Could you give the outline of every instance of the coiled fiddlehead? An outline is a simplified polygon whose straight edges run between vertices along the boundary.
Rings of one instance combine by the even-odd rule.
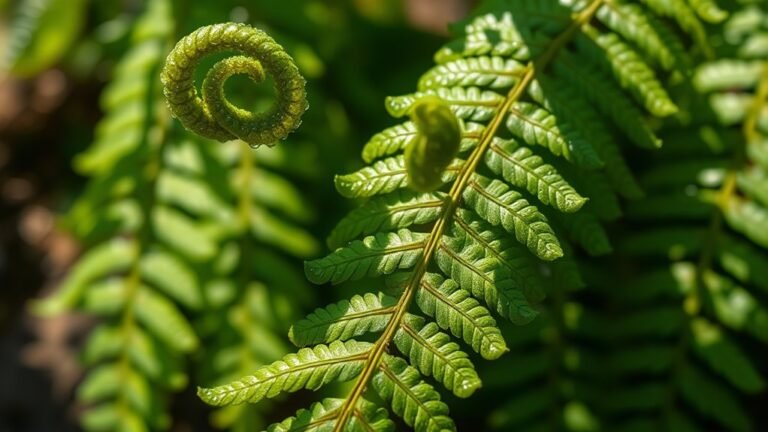
[[[448,104],[438,97],[428,96],[417,101],[411,111],[411,118],[418,132],[416,140],[405,149],[405,161],[410,186],[414,189],[421,192],[432,192],[442,185],[442,174],[458,153],[461,139],[461,127],[457,118]]]
[[[291,56],[267,34],[246,24],[225,23],[202,27],[180,40],[168,56],[161,75],[165,96],[172,114],[188,129],[202,136],[221,141],[239,138],[254,147],[264,144],[271,145],[284,138],[301,124],[301,117],[308,106],[306,99],[305,82]],[[224,92],[224,82],[236,74],[248,75],[256,83],[263,81],[268,73],[274,78],[277,99],[266,112],[252,112],[238,107],[228,101]],[[195,85],[194,72],[201,59],[205,56],[228,51],[233,51],[245,54],[230,57],[216,63],[208,72],[202,85],[202,98]]]

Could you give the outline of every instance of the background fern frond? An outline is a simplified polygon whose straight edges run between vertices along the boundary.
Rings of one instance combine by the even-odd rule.
[[[618,289],[605,281],[597,284],[616,308],[606,319],[624,315],[613,336],[606,341],[611,372],[608,384],[620,402],[603,405],[607,426],[621,430],[648,427],[676,430],[721,429],[747,431],[758,428],[748,413],[750,401],[766,390],[764,359],[753,347],[765,343],[766,293],[760,264],[766,257],[762,216],[766,211],[759,184],[764,168],[750,159],[751,146],[764,140],[767,133],[764,122],[768,93],[768,75],[765,63],[738,56],[739,39],[731,39],[717,47],[720,59],[700,65],[693,73],[693,89],[688,91],[689,113],[665,128],[670,136],[698,137],[696,146],[674,148],[681,141],[671,138],[668,147],[644,163],[645,169],[640,178],[649,196],[628,209],[628,227],[619,247],[619,259],[630,259],[636,264],[615,273],[618,278],[636,280],[628,289]],[[691,2],[708,22],[721,19],[712,2]],[[626,387],[640,377],[646,377],[646,389],[657,395],[658,403],[650,404],[651,396]],[[746,10],[736,10],[719,30],[725,32],[741,19]],[[711,40],[720,41],[716,33]],[[725,99],[739,102],[726,104]]]
[[[47,316],[73,311],[95,315],[101,319],[84,348],[88,371],[77,397],[88,407],[81,421],[86,430],[164,430],[170,426],[169,409],[172,395],[188,387],[187,365],[194,362],[195,381],[210,384],[229,381],[286,355],[288,342],[284,336],[291,321],[299,317],[298,311],[312,304],[312,296],[295,260],[312,256],[320,246],[301,226],[314,220],[312,208],[297,187],[283,177],[294,160],[312,160],[305,147],[295,143],[290,150],[274,149],[271,156],[256,153],[241,141],[218,143],[198,138],[172,122],[156,79],[175,37],[176,11],[168,1],[148,2],[133,31],[131,48],[114,70],[114,78],[101,97],[106,117],[98,125],[94,143],[76,159],[76,168],[90,179],[85,193],[74,204],[66,224],[88,247],[57,293],[35,304],[36,311]],[[266,427],[263,411],[229,407],[215,412],[211,420],[219,427],[243,428]],[[316,174],[305,168],[292,170],[307,179]],[[278,246],[281,251],[267,251],[266,246]]]

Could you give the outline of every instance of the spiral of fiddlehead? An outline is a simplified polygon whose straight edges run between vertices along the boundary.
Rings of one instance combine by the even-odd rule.
[[[165,96],[172,114],[188,129],[202,136],[221,141],[239,138],[254,147],[264,144],[271,145],[284,138],[301,124],[301,117],[308,106],[306,99],[305,82],[291,56],[267,34],[246,24],[224,23],[202,27],[181,39],[168,56],[161,75]],[[268,74],[273,77],[277,96],[271,107],[264,112],[252,112],[238,107],[228,101],[224,92],[224,84],[227,79],[238,74],[246,75],[255,82],[262,82]],[[241,54],[218,61],[207,73],[199,93],[195,85],[194,72],[202,57],[221,52],[236,52]]]

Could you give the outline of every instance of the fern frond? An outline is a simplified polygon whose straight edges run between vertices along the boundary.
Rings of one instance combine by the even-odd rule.
[[[444,241],[437,250],[435,259],[440,269],[476,298],[484,300],[486,304],[502,316],[518,323],[527,323],[536,316],[536,311],[530,307],[529,303],[522,291],[522,286],[517,285],[515,279],[511,274],[499,268],[499,263],[493,258],[485,258],[483,249],[472,243]]]
[[[596,66],[582,63],[579,56],[568,53],[562,53],[552,66],[556,76],[571,83],[573,88],[580,92],[583,98],[588,100],[605,116],[610,117],[617,126],[635,143],[641,147],[654,148],[660,147],[661,142],[654,134],[643,120],[641,110],[623,96],[621,88],[610,80],[609,76]]]
[[[185,314],[188,310],[199,309],[202,301],[196,273],[190,270],[190,259],[214,253],[209,238],[196,231],[188,221],[176,229],[193,231],[191,239],[200,239],[200,244],[171,240],[167,235],[159,235],[168,212],[175,216],[180,213],[164,203],[156,203],[157,170],[144,169],[160,160],[159,148],[166,142],[167,121],[167,113],[160,108],[158,88],[154,84],[171,31],[171,9],[166,1],[152,3],[141,16],[134,32],[134,45],[117,67],[114,78],[101,99],[107,114],[96,134],[96,142],[76,162],[80,171],[93,177],[87,191],[73,209],[69,221],[75,232],[95,245],[75,266],[59,292],[35,305],[36,312],[48,314],[76,311],[94,313],[104,317],[103,331],[93,333],[86,345],[90,369],[77,395],[89,407],[82,419],[83,427],[89,430],[111,430],[132,428],[136,430],[162,429],[166,427],[166,400],[168,395],[186,384],[182,358],[199,346],[200,340]],[[184,311],[177,303],[191,308]]]
[[[690,60],[684,50],[681,42],[673,37],[669,37],[663,24],[656,20],[639,5],[626,3],[619,1],[609,1],[597,11],[597,17],[601,22],[612,30],[640,48],[645,56],[653,59],[660,65],[667,70],[681,66],[685,67]]]
[[[390,114],[395,117],[402,117],[408,113],[417,100],[430,96],[435,96],[446,102],[458,118],[477,122],[489,120],[503,101],[503,97],[495,92],[482,90],[476,87],[440,87],[406,95],[387,98],[385,106]]]
[[[311,282],[336,284],[365,277],[386,279],[392,299],[374,293],[316,310],[292,329],[292,340],[301,346],[376,335],[353,387],[327,427],[335,432],[348,430],[359,402],[372,390],[392,406],[392,411],[418,432],[456,429],[437,391],[421,378],[419,371],[464,398],[481,385],[470,360],[450,337],[461,338],[484,358],[495,359],[508,350],[492,312],[519,324],[527,323],[548,307],[540,304],[546,287],[577,291],[584,285],[574,260],[569,235],[595,255],[610,249],[600,222],[619,215],[615,190],[627,196],[641,195],[616,143],[617,129],[645,148],[660,145],[645,116],[664,117],[678,111],[653,67],[660,64],[669,72],[677,69],[675,37],[662,31],[645,8],[620,8],[624,14],[638,14],[635,27],[654,30],[642,43],[637,28],[615,31],[598,26],[597,12],[608,5],[607,1],[576,2],[491,0],[463,25],[463,32],[435,55],[437,65],[421,76],[416,92],[386,99],[386,108],[393,117],[411,116],[414,122],[404,122],[375,135],[363,148],[364,167],[334,180],[341,196],[367,199],[339,223],[327,242],[337,249],[326,257],[307,262],[304,268]],[[430,143],[429,134],[418,125],[450,125],[450,142]],[[593,319],[575,307],[560,305],[557,313],[561,320]],[[551,84],[569,74],[568,60],[578,65],[581,76],[564,78],[580,88],[575,91]],[[670,48],[655,57],[640,53],[659,45]],[[437,155],[405,165],[414,152]],[[432,114],[420,108],[429,105],[450,108]],[[436,181],[410,181],[423,174]],[[539,400],[557,401],[554,391]],[[687,28],[695,24],[686,16]]]
[[[447,87],[486,87],[496,89],[502,89],[511,87],[524,75],[525,65],[517,60],[500,57],[483,57],[459,59],[438,65],[423,75],[420,79],[418,86],[419,90],[424,91],[429,89]]]
[[[705,28],[690,5],[684,0],[660,1],[662,0],[643,0],[642,2],[652,10],[662,16],[669,17],[675,20],[680,27],[692,36],[699,48],[708,57],[712,56],[711,48]],[[692,0],[691,3],[694,3],[698,0]]]
[[[372,137],[365,145],[362,151],[362,158],[366,163],[370,163],[379,158],[396,154],[402,151],[417,138],[417,130],[413,122],[407,120],[407,122],[390,127]],[[464,122],[462,138],[460,145],[461,150],[466,150],[470,149],[476,145],[483,128],[481,124],[470,122]]]
[[[677,112],[677,108],[668,95],[650,67],[625,43],[616,34],[600,34],[596,29],[590,28],[586,33],[591,43],[585,38],[579,40],[581,52],[586,56],[593,56],[598,64],[602,66],[604,70],[613,74],[622,87],[629,90],[636,100],[644,106],[649,112],[660,117],[664,117]]]

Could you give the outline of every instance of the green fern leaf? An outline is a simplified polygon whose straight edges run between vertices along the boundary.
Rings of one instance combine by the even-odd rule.
[[[184,316],[173,303],[163,296],[148,288],[140,290],[136,302],[136,316],[139,322],[143,323],[149,331],[169,346],[181,352],[192,352],[198,345],[198,338]]]
[[[720,373],[735,386],[744,392],[757,393],[765,387],[765,382],[758,372],[741,349],[727,339],[717,327],[703,319],[697,319],[691,324],[696,352],[703,360]]]
[[[316,310],[305,318],[292,326],[289,333],[289,337],[294,344],[301,347],[321,343],[328,343],[338,340],[344,341],[369,332],[378,332],[384,329],[392,314],[395,302],[393,298],[381,294],[377,295],[368,293],[363,296],[354,296],[349,300],[343,300],[337,303]]]
[[[204,302],[193,271],[182,261],[173,255],[163,251],[154,251],[143,256],[140,261],[141,274],[144,279],[184,306],[193,310],[200,309]]]
[[[330,282],[336,284],[349,280],[356,280],[368,275],[389,274],[400,269],[407,269],[413,267],[421,257],[425,243],[426,235],[402,229],[395,233],[383,233],[350,243],[347,247],[341,248],[324,258],[307,262],[305,267],[308,278],[314,283],[321,283]]]
[[[486,154],[485,161],[489,168],[501,176],[512,185],[528,190],[531,194],[536,195],[542,203],[550,205],[563,212],[574,212],[580,209],[587,200],[581,196],[576,191],[557,171],[554,167],[543,162],[542,158],[536,155],[529,148],[520,146],[515,140],[494,140]]]
[[[542,300],[544,283],[537,268],[538,263],[532,254],[527,251],[525,247],[504,235],[502,230],[489,224],[470,211],[460,209],[455,216],[451,232],[452,237],[458,242],[471,242],[479,246],[483,249],[485,257],[493,258],[509,270],[509,273],[519,286],[523,287],[526,298],[536,301]]]
[[[753,88],[758,84],[764,65],[761,61],[732,59],[723,59],[707,63],[697,68],[692,78],[693,84],[699,92],[706,93],[717,91],[725,91],[733,89],[748,89]]]
[[[591,55],[604,59],[602,63],[606,69],[612,72],[622,86],[630,91],[641,104],[651,113],[660,117],[668,116],[677,112],[677,108],[651,70],[628,45],[624,43],[614,34],[602,34],[592,29],[585,33],[595,45],[584,42],[578,44],[585,55]]]
[[[188,258],[195,261],[203,261],[212,258],[216,252],[215,240],[190,218],[181,212],[165,206],[161,206],[156,208],[152,216],[153,225],[159,239]]]
[[[498,57],[476,57],[465,59],[459,59],[438,65],[426,73],[420,78],[418,86],[420,92],[435,88],[454,87],[486,87],[496,89],[508,88],[514,85],[524,73],[525,65],[515,60]]]
[[[553,64],[553,69],[557,77],[569,82],[583,97],[591,102],[605,116],[610,117],[615,124],[638,146],[646,148],[657,148],[661,146],[661,142],[644,122],[642,113],[632,102],[624,97],[621,90],[611,79],[595,66],[591,66],[581,61],[579,56],[563,52]]]
[[[362,158],[366,163],[370,163],[377,159],[387,156],[393,155],[403,150],[411,144],[417,137],[418,132],[413,122],[409,121],[390,127],[372,137],[365,145],[362,152]],[[478,123],[472,122],[463,122],[462,140],[460,144],[460,150],[465,151],[474,147],[477,143],[484,126]]]
[[[542,108],[530,103],[518,102],[510,110],[510,114],[507,120],[507,126],[512,133],[526,142],[546,147],[554,154],[589,168],[602,166],[602,162],[592,146],[574,129],[567,123],[558,122],[557,118],[551,113]]]
[[[508,350],[506,343],[489,311],[478,303],[467,291],[460,288],[456,282],[450,279],[444,279],[435,273],[427,273],[421,281],[420,289],[416,293],[416,303],[423,312],[434,319],[440,328],[450,330],[453,335],[462,339],[484,358],[491,360],[498,358]]]
[[[24,77],[30,77],[43,71],[61,60],[71,46],[82,29],[86,20],[87,10],[87,2],[83,0],[66,1],[62,0],[25,0],[17,4],[17,16],[14,20],[11,28],[10,37],[0,67],[4,72],[9,72]]]
[[[555,110],[560,115],[570,118],[582,137],[592,144],[595,151],[604,163],[604,174],[609,178],[612,188],[626,197],[636,199],[642,196],[642,192],[633,176],[630,172],[617,144],[611,135],[610,131],[602,121],[600,114],[588,103],[588,99],[583,96],[570,85],[563,81],[541,77],[535,82],[541,86],[542,94],[536,96],[537,102],[541,103],[548,109]],[[584,172],[584,175],[595,176],[602,176],[603,172],[597,171]],[[579,183],[579,176],[574,176],[574,183]],[[596,200],[602,198],[603,194],[593,196]]]
[[[497,358],[508,348],[489,309],[517,324],[528,323],[541,310],[548,321],[539,327],[514,332],[512,346],[518,351],[533,346],[553,346],[553,356],[525,356],[536,381],[545,380],[550,367],[557,383],[537,389],[521,389],[521,405],[508,409],[531,423],[503,422],[506,427],[576,429],[575,423],[597,425],[588,398],[570,389],[582,389],[581,383],[562,385],[559,376],[598,376],[595,355],[584,349],[574,353],[567,338],[572,334],[598,345],[618,336],[640,337],[668,336],[686,329],[687,322],[679,307],[663,309],[640,307],[621,322],[607,327],[603,317],[569,298],[573,292],[585,287],[571,242],[557,238],[560,229],[595,255],[610,249],[601,222],[620,216],[616,191],[631,198],[641,195],[618,145],[620,131],[645,147],[658,147],[659,143],[633,98],[654,117],[667,116],[678,110],[648,63],[666,63],[678,80],[675,39],[642,8],[623,8],[623,13],[642,10],[644,15],[621,32],[594,23],[599,9],[608,2],[488,1],[487,12],[467,20],[463,35],[438,52],[436,66],[421,78],[417,92],[387,99],[386,108],[393,117],[412,115],[415,107],[445,104],[449,108],[434,116],[425,109],[417,119],[425,126],[456,116],[446,145],[451,155],[440,155],[430,166],[430,156],[412,160],[420,131],[410,122],[395,126],[373,137],[362,153],[369,166],[335,179],[338,191],[347,198],[371,198],[341,222],[328,241],[334,246],[348,244],[323,258],[306,263],[307,278],[317,283],[338,283],[366,276],[385,280],[394,299],[373,294],[322,308],[295,326],[290,336],[299,345],[375,337],[358,371],[359,377],[337,410],[320,418],[334,431],[346,430],[354,419],[357,405],[370,389],[391,404],[393,412],[415,430],[456,430],[445,405],[418,372],[434,377],[459,396],[468,396],[480,385],[472,366],[447,333],[462,339],[487,358]],[[690,284],[681,284],[671,274],[647,301],[685,296]],[[634,45],[651,46],[661,43],[667,50],[653,58],[635,51]],[[590,79],[566,78],[569,56]],[[647,45],[637,41],[642,26],[653,30]],[[553,302],[541,302],[545,289],[555,293]],[[636,404],[640,391],[627,395],[627,405]],[[407,187],[430,192],[417,194],[401,190]],[[553,412],[556,424],[542,417]],[[537,154],[534,145],[550,150]],[[428,181],[409,181],[426,175]],[[532,366],[531,359],[547,359]],[[604,119],[613,119],[616,131]],[[556,65],[552,78],[548,66]]]
[[[223,223],[228,223],[234,218],[227,204],[220,199],[209,186],[200,179],[181,175],[172,171],[165,171],[158,177],[157,192],[158,199],[167,204],[174,204],[192,214],[208,216],[215,220],[219,220]]]
[[[218,406],[248,402],[256,402],[264,398],[272,398],[284,392],[294,392],[303,388],[313,390],[333,381],[346,381],[355,377],[362,369],[370,344],[352,341],[342,342],[337,341],[327,345],[318,345],[313,348],[302,348],[295,354],[289,354],[281,360],[260,368],[252,375],[226,385],[210,388],[198,388],[198,396],[208,404]]]
[[[752,294],[747,290],[735,284],[728,278],[713,272],[706,272],[703,276],[703,281],[712,296],[711,303],[712,312],[723,325],[732,329],[749,333],[758,339],[764,342],[768,341],[768,309]],[[724,266],[733,266],[733,257],[726,255]],[[760,280],[756,273],[755,280]],[[743,266],[738,267],[743,270]]]
[[[505,57],[510,57],[520,60],[526,60],[530,58],[530,50],[527,44],[522,42],[522,37],[515,27],[511,12],[505,12],[500,16],[496,14],[487,14],[479,16],[465,26],[463,37],[459,38],[440,50],[435,55],[435,61],[440,64],[460,58],[487,55]]]
[[[761,247],[768,247],[768,210],[755,202],[742,200],[738,197],[734,197],[725,205],[724,214],[730,226],[743,234]]]
[[[333,248],[339,247],[362,234],[371,234],[377,232],[406,228],[412,225],[426,224],[435,221],[442,213],[446,195],[440,192],[426,193],[415,193],[407,190],[403,190],[379,197],[375,197],[351,212],[341,220],[331,233],[328,240],[329,245]]]
[[[90,284],[112,273],[125,271],[136,258],[138,253],[138,245],[133,241],[121,239],[117,239],[94,248],[86,253],[70,273],[60,288],[56,296],[40,301],[32,306],[37,313],[48,315],[60,313],[73,307],[81,301],[82,297],[88,289]]]
[[[680,371],[679,383],[683,396],[703,415],[713,418],[729,430],[746,432],[752,430],[748,415],[743,410],[732,393],[726,388],[711,380],[699,370],[693,366],[689,366]]]
[[[462,245],[458,242],[444,242],[437,251],[436,260],[440,269],[457,282],[461,288],[469,292],[476,298],[483,301],[503,317],[508,318],[516,323],[523,324],[531,321],[537,315],[536,311],[531,308],[520,287],[515,284],[514,280],[509,273],[498,270],[499,264],[494,258],[485,258],[482,248],[471,243]]]
[[[680,27],[691,35],[700,49],[704,52],[707,57],[712,57],[711,49],[705,28],[694,12],[685,0],[672,0],[668,1],[660,0],[643,0],[642,2],[661,16],[671,17],[677,22]]]
[[[439,331],[438,326],[434,323],[427,323],[420,317],[409,315],[405,319],[394,338],[395,345],[423,375],[432,376],[437,380],[443,383],[447,389],[453,392],[456,396],[464,398],[468,397],[481,387],[481,381],[466,353],[460,350],[459,346],[451,340],[448,335]]]
[[[450,106],[455,115],[461,119],[475,121],[485,121],[491,118],[503,99],[498,93],[491,91],[484,91],[475,87],[465,88],[461,87],[441,88],[433,90],[428,90],[398,97],[388,97],[385,105],[389,113],[395,117],[401,117],[408,114],[417,100],[430,96],[437,96]]]
[[[626,4],[622,2],[611,1],[600,7],[597,13],[598,19],[609,28],[635,44],[642,50],[644,55],[653,59],[665,69],[669,70],[681,64],[685,64],[688,56],[683,50],[682,45],[679,40],[671,41],[665,37],[663,25],[648,15],[641,6],[634,4]]]
[[[498,180],[490,180],[478,176],[469,183],[469,187],[464,192],[464,198],[468,205],[472,207],[479,216],[494,226],[501,226],[505,229],[540,258],[544,260],[552,260],[562,256],[562,250],[553,231],[545,217],[532,205],[519,194]]]
[[[118,364],[106,364],[100,366],[92,371],[86,378],[78,389],[78,397],[82,400],[88,403],[98,402],[104,399],[112,397],[120,391],[120,380],[118,377],[121,372]]]
[[[391,404],[393,412],[402,417],[405,422],[417,432],[450,431],[456,431],[456,426],[448,415],[448,406],[440,400],[439,394],[428,384],[422,380],[417,370],[409,365],[402,359],[386,355],[383,360],[380,369],[372,379],[373,388],[383,399]]]
[[[586,212],[580,212],[570,217],[563,217],[559,214],[554,215],[553,219],[558,221],[565,229],[568,233],[569,238],[584,249],[587,253],[593,256],[598,256],[610,253],[612,250],[608,235],[594,215]]]
[[[377,159],[387,156],[393,155],[403,150],[415,140],[418,132],[413,122],[407,120],[407,122],[390,127],[374,135],[365,145],[362,152],[362,158],[366,163],[370,163]]]
[[[720,9],[714,0],[690,0],[690,5],[703,20],[712,23],[717,23],[721,22],[728,17],[728,13],[724,10]]]

